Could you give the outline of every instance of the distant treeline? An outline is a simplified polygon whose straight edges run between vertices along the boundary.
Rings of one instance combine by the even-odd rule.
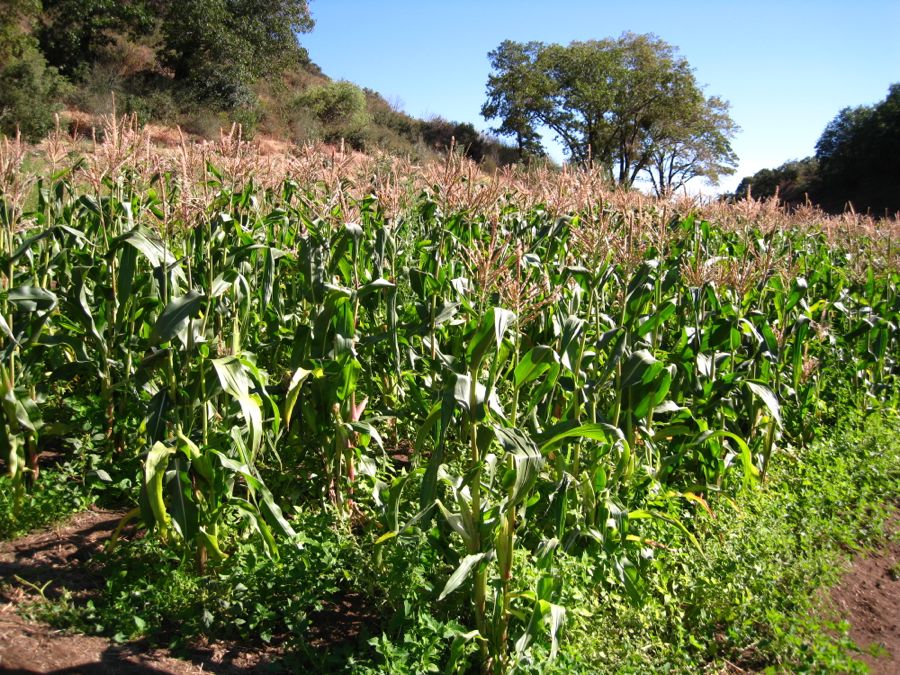
[[[840,212],[851,206],[858,211],[869,211],[875,215],[892,214],[900,212],[900,83],[890,85],[888,96],[876,105],[843,108],[827,126],[817,142],[815,156],[788,162],[775,169],[764,169],[742,180],[734,196],[741,197],[751,194],[758,199],[776,196],[789,205],[803,204],[808,200],[830,212]]]

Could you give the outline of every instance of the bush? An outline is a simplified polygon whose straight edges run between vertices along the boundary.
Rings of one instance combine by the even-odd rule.
[[[306,109],[313,114],[322,125],[322,139],[328,142],[335,142],[342,139],[358,150],[364,146],[371,117],[367,110],[365,95],[361,89],[350,82],[338,81],[312,87],[297,98],[295,105],[300,110]]]
[[[123,106],[125,97],[124,92],[124,82],[114,64],[97,63],[85,71],[74,92],[70,99],[70,103],[80,110],[92,115],[102,115],[111,114],[116,110],[120,112],[127,112]]]
[[[317,116],[309,110],[303,108],[292,111],[287,122],[291,139],[298,144],[314,143],[323,139],[323,131],[322,126]]]
[[[10,60],[0,71],[0,133],[12,136],[18,129],[25,138],[31,141],[37,141],[47,134],[54,126],[54,115],[61,107],[61,99],[67,93],[69,86],[65,79],[60,76],[55,68],[48,66],[45,59],[36,48],[29,46],[24,49],[20,57]]]
[[[141,123],[155,121],[170,125],[176,124],[179,118],[180,108],[172,92],[166,88],[150,89],[144,96],[129,96],[125,112],[135,113]]]
[[[262,114],[260,106],[256,105],[249,105],[236,108],[229,113],[229,119],[240,126],[242,131],[242,137],[246,140],[251,140],[257,132]]]
[[[224,115],[204,107],[197,107],[184,113],[181,119],[180,125],[186,133],[196,135],[206,139],[214,139],[218,138],[222,129],[230,125]]]
[[[252,86],[253,79],[249,72],[241,66],[232,64],[202,64],[193,70],[190,77],[180,83],[186,96],[199,104],[212,106],[225,110],[231,110],[242,107],[255,106],[258,100]]]

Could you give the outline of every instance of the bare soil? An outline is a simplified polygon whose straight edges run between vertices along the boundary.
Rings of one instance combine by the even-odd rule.
[[[105,673],[170,673],[179,675],[205,672],[230,673],[272,672],[280,670],[274,663],[279,655],[275,652],[222,643],[195,644],[189,651],[187,660],[176,659],[166,650],[154,648],[140,641],[120,645],[106,638],[76,634],[68,635],[42,623],[29,622],[16,612],[21,604],[40,600],[39,587],[48,599],[58,598],[63,589],[71,593],[74,602],[85,599],[98,590],[103,581],[101,571],[89,561],[103,545],[122,517],[121,513],[93,509],[75,515],[66,522],[47,531],[33,533],[14,541],[0,542],[0,671],[16,673],[96,674]]]
[[[831,599],[839,613],[850,625],[850,637],[863,651],[859,657],[868,665],[873,675],[895,675],[900,672],[900,539],[895,535],[892,541],[880,550],[856,559],[838,586],[831,591]]]

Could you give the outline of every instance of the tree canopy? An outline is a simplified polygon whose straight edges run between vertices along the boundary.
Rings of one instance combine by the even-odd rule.
[[[31,32],[40,10],[40,2],[36,0],[5,0],[0,3],[0,134],[13,135],[19,132],[28,140],[37,140],[50,130],[54,122],[54,114],[60,106],[60,100],[67,90],[67,83],[46,60]]]
[[[798,203],[808,198],[826,210],[837,212],[844,210],[849,204],[858,210],[870,210],[874,212],[895,212],[900,210],[900,106],[900,84],[891,84],[886,99],[874,105],[843,108],[827,126],[816,144],[816,155],[803,160],[787,163],[775,170],[764,169],[742,181],[735,195],[740,197],[750,192],[756,197],[778,196],[787,203]]]
[[[873,106],[863,106],[843,109],[826,127],[816,145],[816,155],[820,168],[820,191],[824,200],[834,207],[841,208],[849,201],[857,208],[869,208],[873,210],[900,210],[900,82],[890,85],[887,97]]]
[[[249,95],[249,86],[258,76],[276,71],[306,59],[306,53],[297,41],[296,34],[309,31],[313,25],[306,0],[183,0],[169,3],[161,15],[164,46],[160,61],[174,72],[176,81],[188,83],[200,100],[221,100],[228,108],[242,104]]]
[[[155,25],[153,0],[41,0],[42,14],[36,33],[42,51],[48,62],[68,77],[81,77],[84,69],[103,57],[103,50],[112,43],[114,33],[137,35],[153,32]]]
[[[254,102],[252,86],[257,78],[308,62],[308,56],[297,40],[297,34],[309,31],[314,26],[306,0],[100,0],[4,0],[0,5],[0,58],[10,50],[11,39],[25,37],[39,47],[43,59],[72,81],[83,82],[96,65],[115,59],[114,45],[123,39],[141,42],[152,54],[154,73],[172,81],[183,98],[225,109],[231,109]]]
[[[572,161],[595,163],[606,170],[610,179],[629,187],[642,175],[652,182],[657,193],[671,192],[692,178],[702,176],[714,182],[722,175],[732,173],[737,160],[729,143],[737,128],[728,114],[728,103],[717,97],[705,97],[687,61],[672,46],[652,35],[625,34],[616,39],[570,43],[566,46],[536,42],[522,43],[507,40],[489,54],[492,68],[482,115],[487,119],[500,119],[500,125],[493,130],[500,135],[514,137],[523,157],[541,152],[539,129],[546,128],[554,132]]]

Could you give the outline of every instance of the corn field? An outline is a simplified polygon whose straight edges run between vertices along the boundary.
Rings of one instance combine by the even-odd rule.
[[[773,454],[809,443],[828,421],[838,388],[859,408],[898,406],[900,369],[898,221],[877,221],[851,213],[836,219],[810,209],[788,215],[772,203],[708,204],[656,200],[606,190],[590,170],[510,171],[489,177],[455,155],[432,167],[311,149],[268,158],[233,132],[216,145],[156,148],[130,122],[110,119],[100,142],[78,147],[57,133],[35,153],[12,139],[0,146],[0,328],[1,456],[20,498],[33,488],[39,449],[56,430],[42,421],[42,405],[53,396],[87,392],[101,403],[90,430],[102,436],[106,467],[138,457],[142,466],[126,523],[137,523],[166,546],[196,559],[198,574],[211,574],[241,537],[251,537],[273,559],[295,544],[294,507],[323,508],[349,524],[371,553],[373,569],[385,571],[388,550],[412,540],[433,546],[443,569],[431,603],[457,603],[465,630],[454,639],[447,672],[474,666],[488,672],[509,672],[540,642],[554,656],[568,615],[555,567],[561,555],[600,555],[627,594],[639,600],[652,547],[645,525],[672,528],[687,547],[700,546],[681,513],[706,507],[706,494],[760,489]],[[536,572],[516,574],[523,563]]]

